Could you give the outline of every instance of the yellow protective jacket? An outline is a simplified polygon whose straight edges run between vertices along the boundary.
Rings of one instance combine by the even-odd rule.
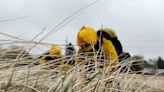
[[[62,49],[57,45],[52,45],[49,50],[48,52],[42,54],[39,58],[39,64],[43,64],[43,63],[48,61],[53,60],[60,58],[61,58],[62,54]]]
[[[115,48],[118,55],[119,56],[123,51],[122,46],[119,40],[118,39],[116,32],[110,28],[105,28],[98,30],[97,33],[100,38],[104,37],[105,38],[108,40],[112,41],[113,44]]]
[[[102,40],[102,46],[104,50],[105,56],[105,58],[111,62],[111,64],[113,64],[117,61],[118,57],[118,55],[114,46],[112,42],[113,41],[107,40],[107,39],[103,37]]]

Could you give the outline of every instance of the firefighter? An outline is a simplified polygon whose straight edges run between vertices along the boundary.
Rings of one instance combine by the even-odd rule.
[[[102,38],[104,38],[111,41],[113,44],[116,50],[117,54],[119,57],[119,61],[121,61],[122,60],[130,57],[130,54],[127,52],[123,52],[123,49],[121,43],[118,39],[116,32],[110,28],[105,28],[101,29],[97,31],[97,35],[99,36],[100,41],[102,41]],[[100,43],[104,43],[105,42],[100,42]],[[98,48],[98,45],[97,46]]]
[[[69,68],[69,64],[66,64],[64,58],[63,60],[62,50],[60,46],[56,45],[53,44],[47,52],[42,54],[39,58],[39,59],[38,63],[34,63],[36,64],[40,64],[47,63],[43,65],[45,66],[42,66],[43,69],[49,69],[47,70],[52,69],[53,69],[58,67],[59,69],[59,70],[63,71],[67,71]],[[54,62],[48,62],[52,60],[57,60]]]
[[[98,38],[99,34],[92,28],[84,26],[83,26],[78,33],[77,39],[77,43],[80,48],[79,49],[79,53],[81,52],[85,53],[84,54],[89,52],[93,52],[93,53],[98,51],[99,49],[103,48],[104,55],[106,60],[110,61],[110,63],[114,64],[117,60],[118,59],[118,55],[114,45],[111,40],[111,39],[106,38],[102,36],[101,39],[101,43]]]
[[[47,52],[42,54],[39,58],[39,64],[42,64],[48,61],[53,60],[60,58],[61,58],[62,54],[62,50],[61,47],[57,46],[59,45],[54,45],[54,43],[50,48],[48,52],[47,50]]]

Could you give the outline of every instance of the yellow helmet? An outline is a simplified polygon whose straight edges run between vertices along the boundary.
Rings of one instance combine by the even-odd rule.
[[[96,31],[92,28],[84,26],[83,26],[78,33],[77,39],[77,43],[82,49],[89,48],[91,49],[91,45],[95,45],[97,43],[97,39],[98,37]]]
[[[51,56],[56,55],[61,55],[62,54],[62,50],[61,47],[60,47],[57,45],[52,45],[49,51],[50,55],[53,55]]]
[[[52,45],[49,50],[48,53],[46,53],[42,54],[40,60],[39,59],[39,64],[44,64],[42,63],[47,62],[45,61],[50,59],[46,59],[47,57],[51,59],[50,60],[54,57],[57,57],[55,56],[60,57],[62,54],[62,49],[57,45]]]

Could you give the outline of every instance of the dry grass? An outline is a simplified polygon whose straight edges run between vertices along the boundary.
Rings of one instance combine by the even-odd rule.
[[[88,68],[93,68],[96,70],[88,71],[87,64],[86,66],[85,62],[90,62],[92,58],[88,58],[82,62],[73,66],[69,65],[69,67],[64,65],[61,65],[57,67],[49,67],[52,66],[56,66],[54,65],[59,61],[63,61],[61,60],[70,61],[65,59],[65,57],[62,58],[57,60],[56,60],[44,63],[43,65],[33,65],[34,60],[32,59],[27,59],[23,61],[27,61],[32,63],[22,66],[16,66],[18,67],[13,66],[12,62],[13,63],[12,59],[6,63],[1,61],[0,67],[2,67],[0,71],[0,91],[3,92],[56,92],[118,92],[142,92],[147,91],[160,92],[164,91],[163,82],[164,77],[163,76],[151,75],[147,75],[132,73],[130,75],[130,70],[124,73],[120,73],[120,68],[114,71],[109,67],[99,68],[99,62],[94,62],[95,66]],[[129,64],[131,64],[129,60],[131,60],[138,61],[134,59],[128,59],[127,63],[126,61],[119,66],[129,66]],[[79,57],[76,57],[72,59],[76,59]]]
[[[46,44],[41,42],[43,41],[43,40],[57,31],[72,20],[72,19],[78,15],[86,8],[87,8],[96,2],[96,1],[80,9],[72,14],[67,18],[65,19],[51,30],[42,38],[41,37],[39,41],[35,41],[36,37],[37,39],[41,33],[35,36],[32,40],[28,41],[22,39],[17,37],[12,36],[7,34],[1,33],[0,34],[3,35],[10,37],[14,39],[13,41],[3,42],[2,41],[1,45],[12,44],[26,44],[30,44],[30,45],[29,49],[25,52],[23,49],[18,51],[18,53],[12,53],[12,58],[9,59],[5,57],[7,56],[11,56],[11,53],[6,53],[5,54],[6,50],[1,51],[0,53],[1,57],[0,64],[0,92],[141,92],[148,91],[157,92],[164,91],[163,82],[163,76],[151,75],[153,76],[148,76],[141,74],[136,74],[134,71],[133,74],[130,70],[130,66],[132,62],[142,61],[141,60],[137,60],[134,58],[129,59],[118,65],[119,68],[115,70],[111,69],[111,67],[107,67],[99,68],[100,64],[96,59],[95,57],[97,56],[93,56],[93,58],[86,58],[80,63],[73,65],[74,66],[68,65],[64,65],[56,66],[57,63],[62,61],[67,62],[68,62],[72,59],[76,61],[77,60],[79,59],[78,55],[75,55],[74,58],[68,59],[65,58],[70,56],[64,56],[63,58],[52,61],[47,62],[41,65],[35,65],[33,64],[36,59],[32,59],[27,53],[28,53],[39,44]],[[91,62],[92,59],[94,59],[94,65],[93,67],[89,67],[84,63],[88,62]],[[120,73],[121,69],[126,66],[127,71],[123,73]],[[93,70],[88,70],[90,69],[95,69]]]

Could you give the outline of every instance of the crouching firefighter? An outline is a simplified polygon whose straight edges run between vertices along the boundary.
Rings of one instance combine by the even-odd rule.
[[[53,69],[58,67],[62,65],[64,65],[63,58],[62,60],[63,55],[62,54],[62,50],[60,46],[53,44],[47,52],[40,55],[40,56],[36,62],[33,63],[36,65],[41,65],[43,69]]]
[[[100,44],[104,44],[105,40],[103,41],[103,38],[107,39],[106,40],[110,40],[113,44],[119,57],[118,57],[120,62],[123,63],[125,62],[124,61],[127,61],[128,61],[128,62],[126,62],[125,63],[130,64],[130,69],[130,70],[135,71],[141,71],[143,68],[141,62],[132,62],[130,63],[129,61],[130,61],[134,61],[133,59],[137,56],[134,56],[132,58],[128,52],[124,52],[121,44],[119,40],[118,39],[117,35],[116,35],[115,31],[111,30],[113,29],[108,28],[104,28],[99,30],[98,29],[97,34],[100,40],[99,42]],[[122,71],[125,72],[127,71],[127,66],[123,67],[122,66],[121,73]],[[139,56],[139,59],[137,60],[136,61],[140,61],[141,60]],[[97,43],[96,47],[98,48],[99,46]]]
[[[98,45],[97,43],[96,47],[99,48],[99,44],[103,44],[105,44],[106,41],[111,41],[110,44],[111,42],[114,46],[114,47],[116,50],[118,57],[119,61],[125,60],[126,59],[130,57],[130,54],[128,52],[124,52],[120,41],[118,39],[116,32],[110,28],[104,28],[99,30],[98,29],[97,34],[99,38],[99,43]]]
[[[57,45],[52,45],[49,50],[45,53],[42,54],[39,58],[39,64],[42,64],[51,60],[54,60],[62,57],[62,51],[61,47],[60,47]]]
[[[73,57],[75,53],[75,49],[73,45],[71,44],[73,43],[70,43],[66,45],[66,57],[63,57],[62,52],[62,50],[60,46],[56,45],[52,45],[49,50],[45,53],[44,53],[39,57],[37,62],[33,63],[38,65],[40,64],[44,64],[44,67],[42,68],[47,69],[51,69],[58,68],[63,71],[67,71],[70,67],[72,65],[74,65],[75,61],[75,60],[71,58]]]
[[[98,38],[100,38],[97,36],[99,36],[96,31],[92,28],[84,26],[83,26],[78,33],[77,39],[77,43],[80,48],[79,49],[79,50],[78,54],[84,57],[89,56],[97,56],[97,58],[101,58],[105,59],[102,61],[106,61],[107,59],[108,63],[109,63],[110,63],[111,66],[115,65],[118,59],[118,55],[113,43],[108,39],[104,37],[101,37],[101,43]],[[98,50],[103,49],[102,55],[101,56],[103,57],[100,57],[100,52],[102,52]],[[93,62],[96,60],[92,60]],[[106,64],[108,65],[110,64],[108,64]],[[101,65],[100,66],[101,68]]]

